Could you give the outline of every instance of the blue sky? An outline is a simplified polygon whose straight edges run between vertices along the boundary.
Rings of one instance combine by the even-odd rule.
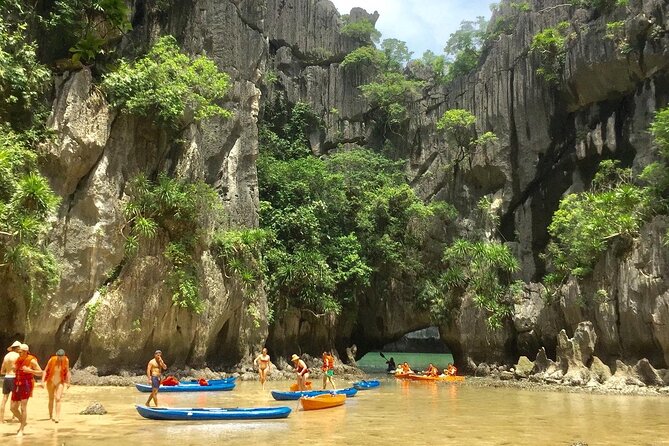
[[[420,57],[425,50],[429,49],[438,54],[442,54],[443,48],[451,33],[455,31],[462,20],[472,20],[481,15],[490,18],[490,1],[486,0],[331,0],[342,14],[348,14],[351,8],[358,6],[364,8],[369,12],[378,11],[380,16],[375,27],[383,34],[382,38],[396,38],[406,42],[410,50],[414,52],[413,57]]]

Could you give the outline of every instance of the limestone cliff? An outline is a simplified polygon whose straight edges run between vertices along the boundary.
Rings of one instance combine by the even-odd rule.
[[[298,349],[316,354],[323,346],[343,348],[355,342],[362,350],[377,347],[432,323],[427,313],[416,310],[405,285],[392,278],[371,288],[339,317],[318,317],[295,310],[268,327],[266,300],[261,290],[251,296],[221,269],[209,250],[197,254],[206,309],[200,316],[175,308],[164,284],[167,266],[161,254],[166,241],[159,236],[130,259],[124,256],[122,207],[128,182],[139,173],[166,171],[179,178],[201,179],[216,187],[226,208],[230,226],[258,226],[258,194],[255,162],[258,154],[257,123],[265,105],[281,94],[291,103],[307,102],[326,125],[309,136],[313,153],[319,155],[342,144],[356,143],[380,149],[388,140],[375,126],[370,107],[357,89],[374,75],[364,68],[341,68],[340,61],[360,43],[341,35],[341,17],[329,0],[193,0],[172,3],[166,11],[156,11],[151,1],[133,1],[133,30],[118,47],[129,56],[162,34],[173,34],[188,53],[207,53],[234,80],[226,105],[235,115],[227,120],[213,119],[185,128],[177,141],[146,120],[119,114],[104,101],[87,69],[57,76],[49,125],[59,137],[47,147],[43,169],[62,201],[49,241],[61,264],[61,283],[26,325],[25,309],[8,276],[2,296],[7,305],[0,307],[0,341],[23,336],[41,356],[63,346],[80,365],[95,365],[108,370],[141,365],[155,348],[162,348],[173,365],[221,365],[244,361],[266,340],[278,354]],[[598,335],[595,354],[604,360],[649,358],[655,367],[669,366],[669,338],[663,327],[669,319],[669,252],[658,241],[669,223],[661,216],[649,223],[633,246],[613,246],[588,280],[567,283],[551,303],[542,298],[540,281],[545,268],[540,256],[548,241],[547,227],[562,195],[588,186],[599,160],[615,156],[638,171],[656,158],[647,129],[654,111],[669,104],[669,5],[663,0],[631,0],[625,13],[599,14],[555,0],[534,0],[529,11],[515,12],[513,29],[491,40],[474,72],[447,85],[428,83],[420,99],[411,104],[402,137],[391,136],[396,155],[408,159],[407,170],[413,188],[426,200],[445,200],[455,205],[461,215],[456,231],[473,224],[471,213],[480,197],[488,196],[500,206],[500,230],[522,263],[520,276],[528,285],[512,316],[501,330],[489,331],[482,311],[466,296],[450,324],[439,328],[443,339],[453,350],[459,363],[514,360],[521,354],[534,354],[541,345],[554,355],[562,328],[571,336],[581,320],[591,320]],[[500,140],[489,150],[475,154],[471,170],[453,175],[445,139],[434,127],[444,110],[463,107],[476,114],[478,130],[495,132]],[[549,85],[535,75],[539,60],[528,51],[531,39],[539,30],[568,20],[573,28],[559,87]],[[635,50],[623,55],[604,34],[607,22],[624,18],[631,18],[626,33]],[[377,16],[355,8],[350,15],[375,21]],[[276,72],[277,83],[264,82],[263,74]],[[504,2],[498,14],[509,13]],[[261,312],[248,311],[250,303]]]

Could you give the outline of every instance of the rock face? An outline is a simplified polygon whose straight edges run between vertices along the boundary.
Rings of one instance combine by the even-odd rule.
[[[118,114],[95,88],[89,70],[58,76],[49,125],[59,137],[45,148],[44,170],[62,201],[49,241],[61,264],[61,284],[26,325],[26,307],[14,278],[3,273],[0,312],[0,342],[24,337],[42,357],[62,346],[79,365],[95,364],[102,371],[143,365],[155,348],[162,348],[172,365],[216,365],[247,362],[265,340],[280,354],[298,350],[318,354],[325,347],[341,350],[355,343],[362,352],[396,340],[406,333],[432,325],[429,314],[415,309],[408,285],[388,277],[387,286],[373,287],[339,317],[320,317],[292,310],[268,327],[266,299],[261,289],[251,296],[234,279],[226,277],[210,251],[199,252],[196,261],[206,308],[200,316],[175,308],[164,282],[168,266],[162,254],[167,239],[159,237],[143,246],[134,258],[126,258],[123,249],[123,203],[128,182],[139,173],[153,174],[165,170],[179,178],[204,180],[218,189],[232,226],[254,227],[258,225],[257,122],[264,105],[281,96],[291,103],[307,102],[326,125],[309,135],[312,150],[317,156],[340,145],[362,144],[378,149],[391,142],[395,155],[408,159],[407,172],[413,188],[426,200],[446,200],[458,208],[461,228],[466,227],[479,199],[486,196],[500,206],[500,231],[521,262],[520,278],[528,283],[503,327],[490,330],[472,296],[464,296],[450,322],[439,327],[442,340],[451,348],[460,367],[485,361],[511,364],[540,350],[531,372],[572,380],[607,380],[606,364],[649,358],[635,368],[644,381],[658,382],[651,368],[669,366],[669,251],[661,244],[669,219],[658,216],[645,226],[632,246],[613,245],[586,280],[566,282],[552,297],[537,283],[546,271],[540,255],[548,241],[547,226],[564,193],[582,191],[591,180],[600,159],[618,158],[638,172],[658,157],[647,130],[655,110],[669,104],[669,4],[661,0],[630,0],[625,33],[632,50],[624,56],[604,34],[607,22],[624,19],[621,10],[598,14],[571,6],[560,0],[534,0],[529,11],[517,11],[504,1],[497,16],[513,11],[513,32],[500,34],[487,45],[478,69],[446,86],[427,82],[421,98],[412,103],[401,136],[384,137],[375,126],[370,107],[357,89],[375,76],[367,67],[341,67],[339,61],[360,43],[341,35],[342,20],[329,0],[196,0],[172,3],[165,15],[154,12],[145,1],[133,2],[133,31],[119,46],[128,53],[146,46],[160,34],[173,34],[188,53],[206,53],[231,76],[232,84],[225,106],[235,113],[230,120],[213,119],[185,128],[178,143],[147,120]],[[471,169],[454,172],[444,136],[434,129],[440,116],[451,108],[465,108],[477,116],[477,130],[495,132],[499,139],[493,147],[474,153]],[[528,50],[535,33],[565,20],[573,23],[559,85],[550,87],[536,73],[539,62]],[[375,22],[378,16],[355,8],[350,17]],[[269,85],[262,77],[272,70],[278,81]],[[619,367],[614,368],[619,380],[630,381]]]

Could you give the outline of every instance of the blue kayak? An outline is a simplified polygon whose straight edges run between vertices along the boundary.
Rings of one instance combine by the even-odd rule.
[[[366,390],[379,387],[381,383],[377,380],[363,380],[353,383],[353,387],[358,390]]]
[[[246,420],[287,418],[291,411],[291,408],[285,406],[281,407],[239,408],[154,408],[145,406],[137,405],[136,408],[139,414],[144,418],[156,420]]]
[[[349,397],[353,397],[357,392],[356,388],[351,387],[351,388],[340,389],[336,390],[322,390],[300,391],[278,391],[274,390],[270,392],[275,400],[297,400],[303,396],[310,397],[327,394],[343,394]]]
[[[235,386],[235,378],[225,378],[227,379],[215,380],[210,380],[208,386],[203,386],[196,382],[188,382],[186,383],[182,382],[175,386],[160,386],[159,392],[199,392],[222,391],[227,391],[232,390]],[[137,391],[149,393],[152,389],[151,385],[144,384],[136,384]]]

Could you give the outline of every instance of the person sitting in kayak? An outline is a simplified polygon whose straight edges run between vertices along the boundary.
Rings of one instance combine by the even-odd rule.
[[[435,377],[439,375],[439,371],[438,368],[431,363],[430,363],[424,374],[428,376],[432,376]]]
[[[386,360],[387,368],[387,372],[395,372],[397,368],[397,366],[395,362],[393,357],[391,357],[387,362]]]
[[[457,368],[451,363],[449,363],[447,367],[444,371],[444,374],[448,376],[455,376],[457,372]]]
[[[413,373],[413,372],[410,367],[408,363],[409,362],[405,362],[401,365],[402,371],[402,373]]]

